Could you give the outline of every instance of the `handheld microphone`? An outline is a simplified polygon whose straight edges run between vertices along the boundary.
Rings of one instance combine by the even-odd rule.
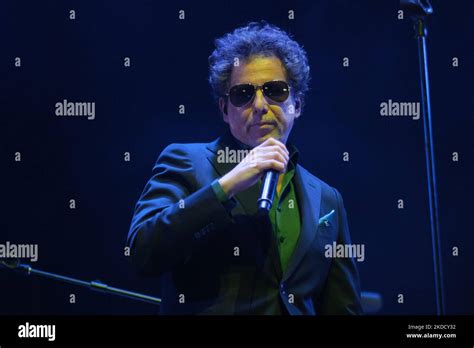
[[[279,176],[279,172],[272,170],[265,172],[262,183],[260,190],[259,197],[257,202],[259,214],[268,214],[272,206],[275,194],[277,184]]]

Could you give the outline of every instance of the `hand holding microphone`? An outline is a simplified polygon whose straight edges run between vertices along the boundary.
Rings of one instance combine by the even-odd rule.
[[[265,174],[264,181],[262,184],[262,191],[260,195],[265,194],[265,210],[268,206],[268,200],[273,197],[278,179],[278,175],[285,172],[289,158],[289,153],[285,145],[281,142],[273,138],[266,139],[266,141],[252,149],[242,161],[234,168],[218,181],[229,198],[242,191],[252,186],[258,181],[261,176]],[[261,195],[258,201],[262,201]]]

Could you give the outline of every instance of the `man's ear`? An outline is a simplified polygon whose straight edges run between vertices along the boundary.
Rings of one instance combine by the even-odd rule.
[[[301,115],[302,103],[302,99],[298,96],[294,98],[295,112],[295,118],[297,118]]]
[[[222,111],[223,117],[225,122],[227,122],[228,117],[227,116],[228,111],[227,104],[227,99],[220,97],[219,100],[219,106],[221,113]]]

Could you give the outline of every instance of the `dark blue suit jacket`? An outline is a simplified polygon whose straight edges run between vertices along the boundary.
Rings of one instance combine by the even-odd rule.
[[[214,180],[224,175],[237,164],[217,162],[218,149],[239,147],[228,131],[224,136],[211,143],[181,144],[171,144],[163,150],[153,169],[153,175],[147,184],[136,206],[127,242],[131,249],[131,260],[141,274],[160,276],[162,302],[160,313],[167,314],[361,314],[359,282],[354,258],[325,258],[325,245],[334,243],[351,243],[348,224],[342,198],[338,191],[312,175],[298,164],[293,178],[301,217],[301,230],[299,239],[286,271],[282,273],[275,238],[268,219],[258,218],[256,204],[260,183],[235,196],[230,207],[221,203],[211,185]],[[335,210],[326,223],[319,223],[319,218]]]

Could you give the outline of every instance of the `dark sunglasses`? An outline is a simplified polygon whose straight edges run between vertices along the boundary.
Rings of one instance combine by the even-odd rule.
[[[269,81],[261,85],[257,86],[249,83],[247,84],[241,84],[231,87],[229,91],[226,95],[230,100],[232,104],[236,107],[240,107],[245,105],[251,101],[254,97],[257,90],[260,88],[265,96],[275,102],[281,103],[287,100],[289,96],[290,92],[290,87],[287,82],[283,81]]]

